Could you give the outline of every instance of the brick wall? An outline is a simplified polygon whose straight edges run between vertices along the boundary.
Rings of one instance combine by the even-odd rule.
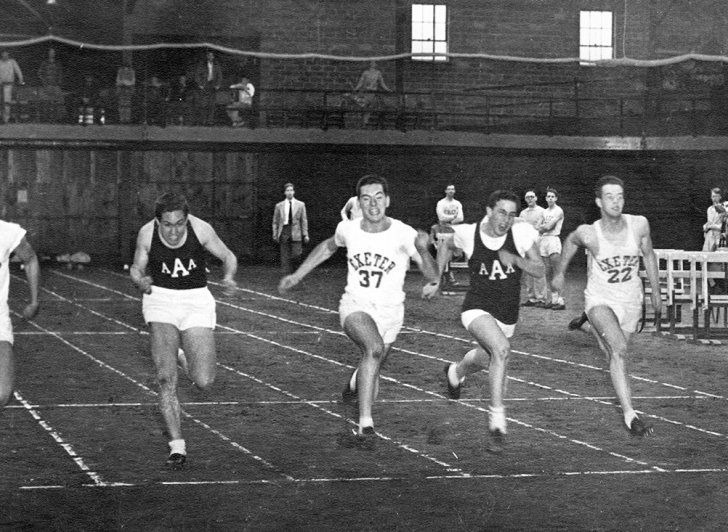
[[[448,0],[450,51],[539,58],[577,57],[578,53],[578,9],[612,9],[614,13],[616,55],[639,59],[663,57],[667,54],[692,52],[721,53],[728,41],[723,4],[716,0],[690,2],[599,0]],[[378,56],[409,51],[411,2],[403,0],[362,0],[357,2],[336,0],[137,0],[133,14],[125,19],[125,34],[130,42],[145,35],[180,35],[191,41],[232,42],[259,42],[259,51],[273,53],[315,53],[357,57]],[[470,99],[455,98],[450,95],[440,98],[454,111],[473,111],[472,96],[489,87],[512,86],[510,92],[543,97],[572,96],[575,80],[580,82],[581,96],[641,96],[649,82],[647,69],[632,67],[617,68],[580,66],[576,63],[546,64],[474,59],[454,59],[446,63],[433,64],[406,59],[379,62],[388,85],[407,92],[467,91]],[[265,102],[267,89],[347,90],[355,82],[367,63],[310,59],[262,59],[258,62],[260,96]],[[424,96],[423,103],[443,105]],[[652,82],[663,73],[658,68]]]

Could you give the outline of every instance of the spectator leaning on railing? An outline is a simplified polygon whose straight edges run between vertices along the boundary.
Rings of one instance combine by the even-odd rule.
[[[10,119],[11,111],[11,105],[13,102],[13,92],[16,81],[20,84],[24,84],[24,80],[22,72],[17,62],[11,58],[8,50],[3,50],[0,56],[0,83],[2,86],[2,115],[3,123],[7,123]]]
[[[56,60],[56,53],[54,48],[49,48],[47,58],[40,65],[37,72],[37,76],[41,83],[43,100],[42,111],[43,119],[55,122],[59,121],[62,114],[61,110],[63,101],[63,94],[61,89],[62,81],[62,67],[60,62]]]

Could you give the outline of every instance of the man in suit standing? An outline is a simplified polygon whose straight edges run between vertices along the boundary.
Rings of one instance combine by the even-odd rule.
[[[215,59],[213,51],[207,51],[205,60],[197,65],[195,69],[195,81],[198,89],[196,94],[197,104],[197,110],[199,114],[199,122],[205,125],[209,126],[213,125],[216,101],[216,91],[220,89],[222,82],[222,72],[219,64]]]
[[[273,240],[280,245],[281,268],[284,275],[290,274],[294,269],[294,262],[298,263],[302,256],[303,243],[309,242],[307,217],[305,203],[294,198],[295,192],[293,183],[285,183],[284,188],[285,199],[275,205],[272,227],[273,233]]]

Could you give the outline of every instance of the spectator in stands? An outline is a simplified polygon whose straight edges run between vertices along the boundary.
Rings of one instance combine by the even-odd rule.
[[[55,122],[60,121],[63,100],[63,96],[61,88],[62,80],[62,66],[56,59],[56,51],[52,47],[48,49],[48,57],[40,65],[37,74],[42,86],[42,119]]]
[[[42,92],[43,100],[48,104],[44,106],[43,115],[44,119],[55,121],[59,119],[63,101],[63,94],[61,88],[63,77],[63,71],[61,63],[56,58],[56,53],[55,49],[51,47],[48,51],[47,59],[43,60],[38,68],[37,75],[42,87]]]
[[[130,123],[132,120],[133,96],[134,98],[136,80],[135,71],[131,65],[130,59],[125,59],[117,71],[116,81],[116,85],[118,108],[118,118],[120,123]]]
[[[93,125],[95,120],[96,105],[99,97],[99,92],[97,83],[94,77],[87,73],[84,77],[84,82],[79,97],[78,120],[78,125]]]
[[[145,123],[149,125],[155,125],[164,127],[166,125],[165,112],[167,97],[167,91],[165,86],[157,76],[152,76],[145,86],[145,100],[146,116]]]
[[[371,61],[368,68],[361,75],[356,86],[354,87],[354,91],[360,93],[357,97],[359,101],[363,102],[364,108],[370,110],[380,107],[381,101],[377,93],[381,90],[388,92],[393,92],[385,83],[381,71],[378,69],[375,61]],[[368,123],[371,112],[364,112],[362,118],[362,126],[365,127]]]
[[[187,118],[187,103],[191,95],[191,90],[187,80],[187,76],[183,74],[176,77],[170,85],[169,92],[169,101],[168,110],[170,123],[180,125],[184,124]]]
[[[7,50],[3,50],[0,54],[0,83],[2,86],[2,97],[0,98],[2,105],[2,117],[3,123],[7,123],[10,119],[11,113],[11,105],[13,101],[14,88],[16,81],[20,84],[24,84],[24,80],[22,72],[17,62],[12,58]]]
[[[195,82],[197,87],[196,102],[196,107],[198,114],[198,123],[206,125],[213,125],[215,112],[216,100],[216,91],[220,89],[222,82],[222,71],[212,51],[207,51],[205,60],[197,65],[195,69]]]
[[[255,93],[255,87],[244,74],[240,81],[230,86],[232,94],[232,101],[227,107],[227,112],[233,127],[248,126],[252,113],[253,97]]]

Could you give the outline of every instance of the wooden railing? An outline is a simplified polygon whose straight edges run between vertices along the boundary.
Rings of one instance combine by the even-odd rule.
[[[346,129],[369,128],[380,129],[462,131],[466,132],[595,136],[633,136],[722,135],[728,133],[728,97],[706,94],[659,94],[604,96],[584,96],[576,87],[572,91],[560,90],[556,95],[507,90],[382,93],[359,94],[344,90],[258,89],[246,123],[251,127]],[[78,97],[71,93],[63,93],[63,100],[50,102],[41,89],[23,86],[18,91],[13,105],[12,121],[21,122],[101,123],[116,124],[120,123],[117,102],[113,92],[108,91],[94,103],[93,120],[79,120]],[[153,107],[142,93],[134,98],[131,123],[155,125],[199,125],[196,101],[193,96],[184,102],[157,101]],[[230,126],[225,110],[230,100],[230,91],[218,91],[214,126]]]

